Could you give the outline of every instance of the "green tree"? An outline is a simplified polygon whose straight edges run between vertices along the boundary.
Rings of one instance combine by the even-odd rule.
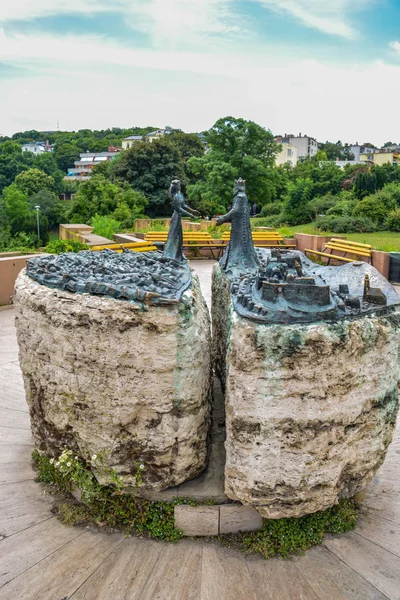
[[[6,224],[10,226],[12,235],[21,229],[18,229],[18,224],[24,222],[29,217],[30,209],[28,198],[28,194],[22,191],[14,184],[3,190],[4,212],[5,212]]]
[[[354,192],[357,198],[361,199],[365,197],[374,193],[377,189],[377,180],[374,172],[369,172],[363,171],[358,173],[355,179],[354,186]]]
[[[311,179],[300,178],[293,182],[289,183],[287,196],[284,202],[283,211],[283,220],[291,225],[295,225],[309,221],[312,217],[312,213],[310,210],[308,205],[311,198],[313,183]]]
[[[54,191],[55,187],[55,183],[54,178],[48,175],[44,172],[36,168],[32,168],[19,174],[15,179],[15,184],[20,191],[24,192],[30,196],[37,193],[42,190]]]
[[[176,131],[168,135],[168,140],[177,147],[182,158],[185,163],[189,158],[194,157],[199,157],[203,156],[204,152],[203,144],[199,138],[196,134],[187,134],[183,132]]]
[[[92,219],[96,214],[102,216],[112,215],[116,210],[121,211],[121,207],[128,207],[131,219],[126,219],[127,214],[125,210],[124,226],[130,226],[135,218],[143,215],[143,210],[147,203],[146,198],[139,192],[132,190],[128,183],[113,183],[101,175],[91,176],[89,180],[80,184],[71,206],[69,213],[69,220],[74,223],[90,223]],[[125,222],[129,220],[130,225]]]
[[[29,203],[31,210],[35,210],[35,206],[40,206],[40,213],[48,219],[48,223],[50,230],[61,223],[67,221],[67,216],[68,206],[65,202],[61,202],[56,195],[47,189],[41,189],[41,190],[29,197]]]
[[[80,149],[76,144],[65,142],[67,143],[63,143],[57,144],[54,153],[55,158],[59,169],[65,173],[67,172],[69,168],[73,167],[75,161],[79,160],[80,154]]]
[[[322,196],[329,194],[335,195],[340,192],[342,183],[345,177],[345,173],[335,164],[330,162],[321,164],[313,160],[306,160],[298,163],[291,171],[290,176],[292,181],[299,179],[308,179],[312,181],[311,197]]]
[[[109,163],[108,174],[113,182],[127,182],[137,191],[141,192],[149,201],[148,212],[151,216],[164,216],[171,213],[171,204],[168,194],[169,187],[172,179],[179,178],[185,186],[187,180],[185,174],[184,162],[179,149],[169,138],[169,136],[165,136],[151,143],[143,142],[137,143],[114,159]]]
[[[37,220],[36,212],[31,210],[28,199],[28,195],[20,190],[14,183],[12,185],[4,189],[3,193],[4,213],[5,218],[3,224],[4,228],[9,230],[11,235],[14,236],[19,233],[23,233],[30,234],[31,238],[36,240],[36,245],[45,244],[48,240],[48,221],[46,216],[40,213],[39,214],[40,229],[41,239],[39,240],[36,235],[37,227]]]
[[[0,144],[0,193],[14,182],[16,176],[20,173],[34,166],[35,160],[35,156],[29,152],[22,152],[20,144],[10,141]]]
[[[354,155],[351,151],[351,147],[347,143],[343,145],[340,140],[335,143],[330,142],[320,143],[319,146],[319,150],[325,152],[328,160],[332,161],[339,160],[354,160]]]
[[[211,150],[201,158],[195,157],[191,158],[187,164],[188,172],[194,182],[188,188],[188,196],[195,204],[198,209],[209,214],[224,212],[232,201],[232,192],[234,179],[242,176],[246,181],[246,189],[250,202],[261,206],[269,203],[276,197],[277,189],[281,181],[274,166],[274,162],[280,148],[276,143],[271,132],[251,121],[229,117],[225,117],[217,121],[214,125],[205,135]]]

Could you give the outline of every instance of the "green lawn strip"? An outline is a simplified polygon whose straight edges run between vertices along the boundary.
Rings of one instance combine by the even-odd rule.
[[[367,244],[371,244],[373,249],[388,252],[400,251],[400,233],[388,231],[384,231],[372,233],[349,233],[343,234],[328,232],[322,232],[315,227],[313,223],[306,224],[292,227],[282,227],[277,230],[285,237],[294,237],[294,233],[302,233],[335,237],[341,235],[345,236],[348,240]]]

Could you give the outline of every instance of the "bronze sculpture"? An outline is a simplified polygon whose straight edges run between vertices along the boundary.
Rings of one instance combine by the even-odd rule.
[[[231,231],[230,242],[221,261],[221,265],[227,273],[234,275],[258,271],[259,263],[252,239],[250,221],[250,209],[245,190],[245,182],[241,177],[234,183],[234,196],[232,209],[226,214],[218,218],[217,225],[221,225],[228,222],[232,224]]]
[[[183,254],[183,241],[182,216],[185,215],[193,218],[197,215],[201,214],[197,211],[190,208],[185,202],[184,196],[181,192],[181,184],[180,180],[176,179],[171,182],[170,191],[169,191],[173,204],[174,211],[171,219],[168,237],[163,253],[163,257],[175,260],[176,261],[181,262],[186,260]]]

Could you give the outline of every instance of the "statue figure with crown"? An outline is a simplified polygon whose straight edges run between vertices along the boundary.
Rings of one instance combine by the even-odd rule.
[[[237,275],[257,271],[259,267],[259,263],[252,239],[250,221],[250,208],[245,189],[245,180],[239,178],[234,185],[234,195],[232,209],[226,214],[218,218],[217,225],[221,225],[225,223],[231,223],[231,229],[230,242],[221,260],[221,265],[228,274]]]

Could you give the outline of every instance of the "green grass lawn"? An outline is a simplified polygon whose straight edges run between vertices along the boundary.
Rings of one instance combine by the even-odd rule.
[[[58,228],[57,230],[53,230],[49,231],[49,242],[55,241],[59,239],[59,235]]]
[[[326,232],[322,232],[317,229],[313,223],[291,227],[280,228],[279,231],[286,237],[293,237],[295,232],[319,235],[333,235],[345,235],[347,239],[360,243],[371,244],[374,250],[386,251],[387,252],[396,251],[400,252],[400,233],[388,231],[384,231],[372,233],[353,233],[341,234]]]

